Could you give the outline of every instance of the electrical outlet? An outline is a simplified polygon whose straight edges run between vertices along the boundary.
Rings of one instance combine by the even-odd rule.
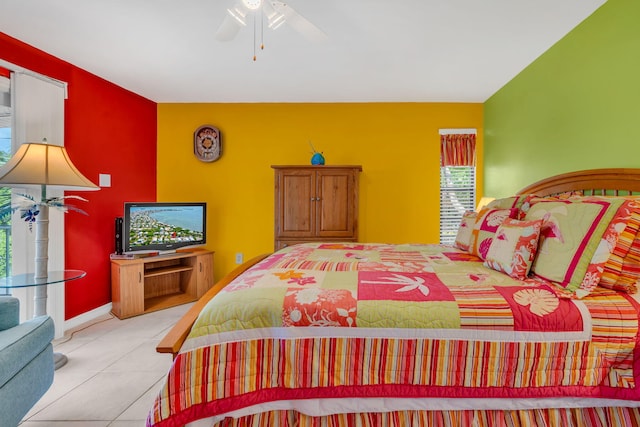
[[[239,252],[235,254],[235,263],[238,264],[242,264],[244,262],[243,259],[243,253]]]

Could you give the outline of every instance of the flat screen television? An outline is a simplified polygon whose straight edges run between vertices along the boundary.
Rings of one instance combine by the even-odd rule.
[[[124,203],[123,228],[122,232],[123,238],[123,248],[125,252],[153,251],[172,252],[179,248],[191,246],[198,246],[206,244],[206,203],[202,202],[187,203],[177,202],[135,202],[137,203]]]

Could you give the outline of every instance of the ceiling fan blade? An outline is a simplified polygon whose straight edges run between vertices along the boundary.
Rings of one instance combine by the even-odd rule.
[[[216,30],[215,38],[220,41],[228,41],[233,39],[238,33],[241,28],[246,25],[246,18],[247,12],[241,0],[235,2],[234,6],[225,11],[225,17],[217,31]]]
[[[262,3],[263,13],[267,19],[267,23],[268,27],[274,30],[283,24],[286,20],[284,14],[276,10],[273,6],[271,1],[265,1]]]
[[[297,12],[289,4],[279,1],[266,1],[265,3],[270,3],[274,10],[282,14],[287,24],[297,31],[310,41],[319,42],[327,39],[327,35],[320,29]]]

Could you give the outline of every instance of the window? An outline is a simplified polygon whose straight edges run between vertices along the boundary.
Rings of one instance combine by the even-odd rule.
[[[10,159],[10,154],[16,151],[22,142],[31,141],[40,141],[45,137],[49,143],[63,144],[64,138],[64,102],[66,94],[66,83],[30,71],[0,59],[0,129],[0,151],[4,151],[5,158],[0,161]],[[5,238],[0,228],[0,257],[6,257],[0,275],[13,275],[33,272],[35,255],[35,234],[31,233],[17,211],[6,220],[9,227],[9,246],[5,246]],[[47,311],[54,320],[56,327],[55,339],[62,337],[64,332],[64,286],[55,286],[48,288]],[[59,247],[64,247],[64,223],[63,212],[50,212],[49,221],[49,243]],[[33,316],[34,306],[31,302],[34,296],[34,288],[11,289],[10,293],[21,300],[21,322]],[[49,267],[53,270],[64,270],[64,251],[59,251],[49,251]],[[3,190],[14,194],[28,194],[38,199],[41,195],[38,187],[26,186],[0,190],[0,198]],[[47,193],[48,197],[63,196],[62,190],[51,188]],[[8,199],[4,204],[10,206]]]
[[[475,182],[476,168],[475,143],[476,139],[475,130],[471,133],[467,129],[465,133],[452,131],[441,131],[441,157],[440,180],[440,244],[453,244],[464,212],[470,210],[474,210],[476,202],[475,197]]]
[[[9,71],[0,67],[0,165],[3,165],[10,157],[12,152],[11,139],[11,132],[12,114]],[[11,192],[9,188],[5,187],[0,187],[0,277],[5,277],[11,275]]]

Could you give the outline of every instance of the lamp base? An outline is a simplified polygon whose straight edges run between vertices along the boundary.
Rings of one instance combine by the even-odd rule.
[[[68,360],[67,356],[61,353],[54,353],[54,369],[57,370],[65,365],[68,361]]]

